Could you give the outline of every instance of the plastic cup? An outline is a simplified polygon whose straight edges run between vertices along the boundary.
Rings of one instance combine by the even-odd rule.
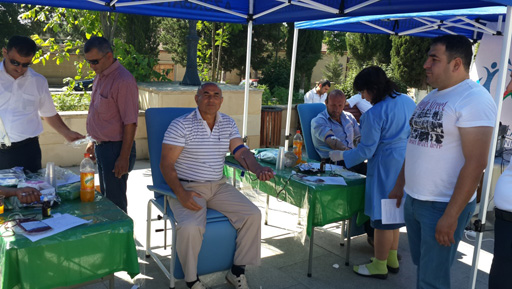
[[[276,169],[279,170],[283,170],[284,168],[284,162],[285,148],[283,147],[279,147],[276,163]]]
[[[54,162],[47,162],[46,168],[46,172],[45,181],[53,187],[56,188],[56,181],[55,170],[55,166]]]

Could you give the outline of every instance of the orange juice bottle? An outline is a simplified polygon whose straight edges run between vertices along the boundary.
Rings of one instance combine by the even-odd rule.
[[[298,157],[298,159],[297,163],[300,163],[302,160],[302,151],[303,139],[300,133],[300,130],[297,130],[295,135],[293,139],[293,150],[294,154]]]
[[[95,168],[94,164],[90,158],[92,156],[88,153],[85,153],[82,161],[80,165],[80,177],[81,181],[80,192],[80,197],[82,202],[93,202],[95,194],[94,186],[94,182]]]

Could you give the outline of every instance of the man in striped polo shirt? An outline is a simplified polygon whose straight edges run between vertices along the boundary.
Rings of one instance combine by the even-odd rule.
[[[272,169],[260,165],[249,150],[244,145],[235,122],[231,117],[218,112],[223,101],[221,89],[215,83],[205,83],[198,88],[195,98],[198,108],[193,112],[176,119],[171,123],[164,136],[160,169],[165,179],[178,198],[169,198],[170,206],[178,223],[177,252],[185,274],[185,280],[189,288],[196,289],[207,288],[197,279],[197,260],[202,242],[202,236],[205,230],[206,208],[212,208],[226,215],[237,231],[236,250],[232,268],[226,275],[227,281],[237,288],[249,288],[245,275],[245,265],[260,265],[261,212],[254,204],[235,188],[226,182],[223,172],[225,154],[230,151],[244,168],[256,174],[261,181],[270,180],[274,175]]]

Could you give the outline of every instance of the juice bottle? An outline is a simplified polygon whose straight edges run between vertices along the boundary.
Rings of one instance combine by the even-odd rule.
[[[295,135],[293,139],[293,153],[298,157],[298,161],[296,162],[300,163],[302,160],[302,151],[303,139],[300,133],[300,130],[297,130]]]
[[[93,161],[89,158],[92,156],[88,153],[85,153],[82,161],[80,165],[80,177],[81,181],[80,192],[80,197],[82,202],[93,202],[95,194],[94,185],[94,181],[95,167]]]

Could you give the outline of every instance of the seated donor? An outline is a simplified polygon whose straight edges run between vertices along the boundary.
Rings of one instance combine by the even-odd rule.
[[[329,152],[333,150],[346,150],[355,148],[361,136],[359,126],[356,120],[352,114],[343,110],[345,106],[346,98],[344,94],[341,90],[332,90],[326,99],[326,109],[311,120],[311,132],[313,144],[317,152],[324,161],[330,162],[329,156]],[[366,175],[366,164],[363,163],[350,169],[358,173]],[[338,165],[345,165],[343,161],[339,161]]]
[[[406,224],[382,224],[381,200],[386,199],[394,187],[403,164],[405,157],[407,141],[410,131],[409,120],[415,109],[415,102],[406,95],[398,92],[397,85],[389,79],[381,68],[376,66],[372,66],[364,69],[355,77],[353,86],[356,91],[360,91],[362,96],[373,104],[372,108],[361,116],[361,141],[356,148],[344,151],[338,150],[329,152],[332,161],[344,160],[348,168],[368,160],[368,172],[365,189],[365,214],[370,217],[372,227],[375,228],[374,257],[371,263],[353,267],[354,272],[363,276],[387,279],[388,271],[392,273],[398,273],[399,267],[397,251],[399,240],[399,228]]]
[[[315,87],[308,92],[304,95],[304,103],[325,103],[325,101],[327,97],[327,92],[330,88],[331,85],[329,80],[320,80]]]
[[[351,108],[357,107],[361,113],[362,114],[363,114],[372,107],[372,104],[367,100],[363,98],[362,97],[360,93],[358,93],[347,99],[346,104],[348,106]]]
[[[226,276],[226,280],[237,288],[248,288],[245,272],[245,265],[260,265],[261,215],[260,210],[238,190],[226,182],[223,172],[225,155],[229,150],[244,168],[256,174],[259,180],[266,181],[274,177],[272,169],[259,165],[252,153],[244,145],[235,122],[232,118],[219,112],[223,99],[221,90],[215,83],[204,83],[198,88],[195,98],[198,107],[194,112],[175,119],[169,126],[164,136],[160,168],[165,179],[176,195],[177,199],[168,197],[171,208],[177,221],[177,253],[184,271],[187,287],[195,289],[206,288],[197,277],[197,263],[205,229],[207,207],[225,214],[237,231],[236,248],[232,267]]]

